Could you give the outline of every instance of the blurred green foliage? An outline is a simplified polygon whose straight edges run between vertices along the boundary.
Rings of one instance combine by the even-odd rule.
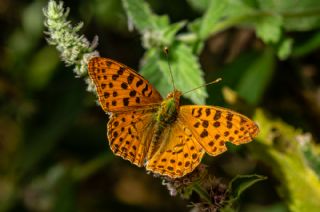
[[[260,142],[256,142],[252,147],[255,151],[256,157],[271,167],[274,174],[282,183],[278,186],[278,190],[281,196],[285,198],[291,211],[317,211],[320,207],[320,186],[319,175],[311,164],[315,164],[314,160],[308,164],[309,157],[305,155],[303,149],[308,148],[309,150],[314,143],[310,136],[304,134],[299,130],[292,127],[281,121],[268,119],[264,113],[260,110],[258,110],[256,116],[256,121],[265,127],[261,129],[261,132],[257,139]],[[319,154],[313,156],[319,158]]]
[[[84,21],[83,32],[91,40],[97,34],[100,39],[98,50],[102,56],[113,58],[139,70],[139,61],[141,73],[164,95],[172,89],[166,59],[162,52],[163,46],[169,46],[169,57],[175,82],[179,89],[186,91],[222,76],[223,81],[219,84],[200,89],[187,95],[183,102],[204,103],[230,107],[247,115],[253,115],[261,130],[259,137],[250,144],[237,147],[231,147],[230,151],[216,158],[206,157],[203,162],[208,164],[210,173],[229,182],[238,174],[258,174],[269,178],[249,188],[239,199],[239,211],[314,211],[319,208],[320,196],[319,174],[320,170],[319,144],[320,128],[319,68],[320,24],[320,6],[316,0],[297,1],[247,0],[191,0],[185,1],[177,0],[151,1],[133,0],[95,0],[65,3],[71,10],[70,18],[73,24]],[[190,211],[185,200],[169,196],[159,180],[112,154],[108,147],[105,134],[107,117],[96,104],[94,95],[88,93],[84,82],[74,78],[73,67],[64,67],[55,48],[47,45],[45,40],[42,9],[47,5],[47,1],[6,1],[0,1],[0,21],[2,28],[0,52],[0,164],[0,211],[117,211],[121,210],[140,211]]]

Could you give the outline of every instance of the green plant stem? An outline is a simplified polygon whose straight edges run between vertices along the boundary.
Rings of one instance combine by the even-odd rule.
[[[315,16],[319,16],[320,14],[320,8],[315,8],[317,9],[312,9],[303,11],[293,12],[283,12],[282,16],[287,17],[302,17]]]
[[[211,204],[213,202],[211,202],[209,194],[208,194],[198,182],[195,182],[193,185],[192,189],[204,200]]]
[[[83,164],[80,166],[74,168],[73,173],[73,177],[75,180],[76,181],[81,181],[86,179],[99,170],[111,161],[113,157],[112,156],[111,154],[102,154],[96,158],[92,160],[91,160],[85,164]]]

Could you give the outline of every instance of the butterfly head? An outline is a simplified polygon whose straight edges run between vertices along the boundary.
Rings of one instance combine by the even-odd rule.
[[[180,106],[180,97],[182,96],[182,92],[177,90],[174,90],[174,91],[168,94],[166,99],[167,105],[170,105],[175,108],[176,111],[178,111]]]
[[[182,92],[178,91],[179,90],[174,90],[174,91],[168,94],[166,99],[174,99],[176,103],[178,103],[179,105],[181,94],[182,96]]]

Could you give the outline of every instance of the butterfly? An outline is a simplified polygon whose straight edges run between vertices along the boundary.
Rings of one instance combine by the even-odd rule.
[[[259,129],[254,122],[245,116],[231,110],[216,106],[184,105],[180,106],[181,91],[173,90],[164,100],[159,93],[147,80],[132,69],[123,64],[107,58],[95,57],[88,62],[88,72],[90,77],[95,85],[101,107],[110,117],[107,127],[107,136],[111,150],[117,155],[140,167],[145,166],[146,170],[173,178],[181,177],[191,172],[197,167],[205,153],[215,157],[227,150],[226,141],[237,145],[249,142],[258,135]]]

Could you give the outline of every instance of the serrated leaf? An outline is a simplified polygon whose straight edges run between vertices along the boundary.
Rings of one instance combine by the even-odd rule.
[[[275,58],[272,49],[267,48],[260,57],[253,61],[251,65],[248,68],[243,74],[238,84],[236,89],[241,97],[251,104],[254,105],[258,104],[271,79],[272,75],[274,71],[275,62]]]
[[[265,43],[275,43],[279,41],[281,37],[281,29],[283,22],[282,17],[277,15],[269,15],[271,16],[266,16],[258,17],[255,22],[256,33],[258,37],[262,39]]]
[[[163,30],[164,30],[169,26],[170,22],[169,17],[168,15],[156,16],[158,15],[153,15],[154,21],[155,19],[156,29]]]
[[[173,47],[169,53],[170,63],[171,61],[172,72],[175,83],[177,89],[185,92],[197,87],[205,84],[202,70],[200,69],[200,65],[196,56],[192,54],[192,49],[184,44],[183,43],[179,43]],[[207,96],[206,88],[203,87],[196,90],[185,95],[188,98],[193,102],[197,104],[205,104],[205,100]],[[167,62],[164,57],[163,59],[159,61],[160,68],[166,74],[168,79],[169,79],[170,75],[168,73],[168,67]],[[167,80],[170,82],[171,80]]]
[[[208,37],[211,33],[214,26],[225,14],[225,9],[227,6],[227,1],[223,0],[219,1],[211,1],[209,4],[209,6],[205,14],[202,19],[200,26],[199,33],[199,38],[203,40],[204,39]]]
[[[203,19],[199,18],[193,21],[188,23],[187,27],[190,32],[191,33],[187,34],[187,38],[186,40],[183,36],[185,36],[185,34],[182,35],[182,39],[181,40],[186,43],[187,43],[191,46],[192,46],[193,52],[198,55],[200,54],[204,46],[204,44],[203,40],[200,40],[199,37],[199,33],[202,20]],[[178,37],[181,38],[181,36]],[[192,39],[189,39],[190,37]],[[188,37],[189,35],[189,38]],[[187,42],[186,41],[187,39]]]
[[[289,38],[288,38],[284,40],[280,43],[280,44],[277,51],[277,56],[282,60],[283,60],[287,59],[290,55],[292,51],[293,39]]]
[[[151,84],[155,86],[155,87],[160,93],[164,98],[169,92],[173,90],[173,88],[171,82],[163,73],[160,69],[159,65],[160,55],[159,49],[155,48],[150,48],[145,54],[142,61],[142,66],[140,70],[140,74],[144,76]]]
[[[241,1],[235,0],[224,0],[220,1],[214,0],[207,4],[208,9],[205,14],[202,18],[199,18],[192,22],[188,24],[188,29],[198,35],[198,41],[193,43],[193,47],[194,51],[198,54],[202,49],[203,45],[203,41],[208,37],[216,33],[243,22],[251,19],[254,20],[256,19],[251,17],[257,9],[253,8]]]
[[[229,183],[228,190],[230,193],[230,200],[229,200],[231,203],[237,200],[244,191],[256,183],[263,180],[265,180],[268,178],[265,176],[259,175],[253,174],[255,175],[239,175],[232,179],[233,180]]]
[[[130,21],[132,21],[135,26],[141,33],[143,32],[147,29],[152,29],[156,28],[157,24],[154,16],[148,4],[143,1],[144,0],[122,0],[122,2],[128,17]]]
[[[176,33],[183,27],[184,27],[186,23],[185,21],[183,21],[169,25],[163,30],[162,43],[163,44],[167,46],[170,46],[173,42],[175,38]]]
[[[200,65],[197,60],[196,56],[192,54],[191,48],[181,43],[176,44],[172,46],[172,47],[169,51],[169,58],[172,70],[175,85],[177,89],[183,92],[190,90],[204,84],[203,74],[200,68]],[[148,50],[144,57],[144,64],[141,70],[141,74],[147,78],[159,91],[164,97],[173,90],[170,76],[169,67],[166,59],[160,49],[153,49]],[[189,98],[191,101],[197,104],[204,104],[207,93],[204,87],[196,90],[187,94],[185,97]]]
[[[170,46],[173,41],[174,41],[176,33],[185,25],[185,21],[183,21],[170,25],[169,17],[167,15],[159,16],[154,14],[151,10],[148,4],[141,0],[134,0],[130,1],[126,0],[123,0],[123,4],[128,15],[129,20],[132,22],[143,36],[142,41],[143,46],[147,49],[155,47],[161,48],[164,46]]]
[[[187,27],[189,31],[196,33],[200,30],[200,28],[202,20],[201,18],[198,18],[193,21],[188,23]]]

